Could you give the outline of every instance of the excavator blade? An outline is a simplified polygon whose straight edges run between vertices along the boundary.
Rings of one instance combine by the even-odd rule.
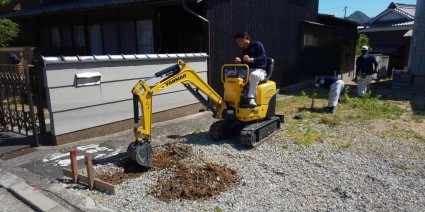
[[[135,141],[130,144],[127,149],[128,157],[134,161],[135,161],[140,165],[145,167],[149,167],[152,157],[152,147],[150,143],[146,142],[139,142]]]

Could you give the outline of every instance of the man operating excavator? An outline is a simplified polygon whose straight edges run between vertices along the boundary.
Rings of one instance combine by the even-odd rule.
[[[249,36],[247,32],[238,32],[234,38],[240,48],[243,48],[242,54],[242,58],[236,57],[234,63],[240,63],[244,62],[249,66],[250,70],[249,86],[248,97],[247,95],[249,106],[257,106],[256,101],[255,103],[255,98],[257,87],[260,81],[264,80],[267,74],[265,70],[267,65],[267,59],[265,50],[261,42],[257,41],[251,41]]]

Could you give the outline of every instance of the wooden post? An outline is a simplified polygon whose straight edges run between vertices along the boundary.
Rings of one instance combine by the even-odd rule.
[[[77,183],[78,177],[78,166],[76,158],[76,151],[77,150],[74,149],[70,150],[71,167],[72,173],[72,179],[74,184]]]
[[[339,79],[343,80],[343,71],[344,70],[340,69],[340,74],[341,78]]]
[[[87,154],[85,156],[85,162],[87,171],[88,181],[88,185],[90,190],[92,190],[94,186],[94,179],[93,168],[91,155]]]
[[[315,108],[314,107],[314,100],[317,94],[315,91],[315,89],[313,89],[312,100],[311,105],[311,109]],[[316,84],[318,80],[318,76],[316,74],[315,79],[313,85],[314,86],[316,86]]]
[[[25,47],[24,50],[24,58],[23,56],[25,80],[28,94],[27,98],[30,108],[30,116],[33,130],[34,142],[34,146],[39,147],[38,130],[36,122],[34,109],[33,96],[30,82],[29,67],[29,63],[30,63],[32,59],[32,55],[30,47]],[[43,113],[43,112],[44,111],[40,112]]]

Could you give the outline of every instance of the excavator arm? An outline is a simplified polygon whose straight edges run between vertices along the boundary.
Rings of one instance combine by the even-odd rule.
[[[199,100],[212,111],[216,115],[220,116],[222,110],[226,108],[222,97],[215,92],[196,72],[181,60],[179,60],[177,65],[175,65],[156,73],[155,76],[158,76],[170,74],[170,76],[151,87],[147,83],[145,80],[141,80],[132,88],[135,117],[134,115],[135,124],[138,124],[139,117],[138,112],[137,101],[141,103],[142,121],[142,126],[135,128],[135,135],[138,142],[143,141],[151,141],[152,109],[152,95],[158,93],[174,85],[181,83]],[[200,91],[211,99],[211,100],[217,104],[215,108],[198,92]]]
[[[221,119],[222,111],[226,109],[226,104],[220,95],[214,90],[191,68],[180,59],[177,64],[158,72],[153,76],[142,79],[132,88],[133,98],[134,120],[135,125],[134,130],[136,141],[129,146],[128,151],[130,158],[145,166],[149,165],[152,150],[150,144],[151,140],[152,122],[152,99],[153,95],[174,85],[181,83],[202,103],[211,110],[216,118]],[[149,86],[146,81],[152,78],[166,75],[167,77],[153,86]],[[141,106],[142,124],[143,125],[139,126],[139,112],[138,108],[139,102]],[[210,103],[199,91],[206,95],[211,100],[216,103],[213,107]]]

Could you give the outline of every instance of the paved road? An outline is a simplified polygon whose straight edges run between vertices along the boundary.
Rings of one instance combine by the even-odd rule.
[[[0,186],[0,204],[1,206],[0,211],[3,212],[18,212],[16,211],[23,212],[30,212],[35,211],[14,196],[3,187]]]

